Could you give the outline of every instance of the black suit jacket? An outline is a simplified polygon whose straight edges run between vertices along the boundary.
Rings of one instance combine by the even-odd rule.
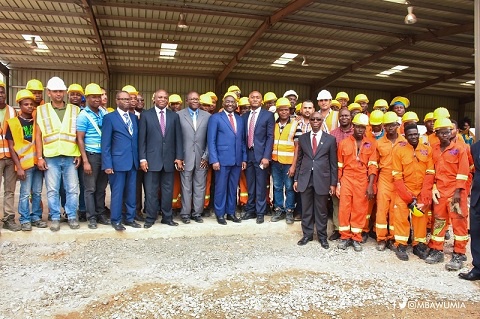
[[[179,117],[177,114],[166,108],[166,123],[165,136],[162,135],[159,119],[156,112],[157,108],[155,107],[141,113],[139,126],[139,160],[146,159],[148,163],[148,171],[160,171],[163,169],[167,172],[175,172],[174,160],[177,159],[183,160],[183,143],[182,132]]]
[[[472,185],[471,196],[470,206],[475,206],[480,204],[480,141],[477,142],[471,146],[471,154],[473,158],[475,168],[473,181]]]
[[[328,195],[330,190],[330,186],[336,186],[338,179],[338,164],[336,139],[327,133],[323,132],[315,154],[313,152],[310,136],[311,133],[306,133],[300,136],[298,142],[298,154],[294,179],[297,183],[297,191],[304,192],[308,186],[311,174],[313,173],[313,184],[316,194],[321,195]]]

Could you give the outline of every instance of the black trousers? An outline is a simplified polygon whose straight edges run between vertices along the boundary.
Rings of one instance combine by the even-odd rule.
[[[470,206],[470,238],[471,252],[473,261],[472,263],[474,267],[473,271],[480,274],[480,201],[474,206]]]
[[[318,239],[327,239],[328,206],[328,199],[329,195],[318,195],[315,191],[313,183],[313,174],[311,174],[308,185],[305,191],[301,193],[302,211],[302,219],[301,224],[304,237],[312,237],[314,232],[314,226],[316,227]]]
[[[161,203],[162,221],[172,221],[172,202],[173,192],[174,172],[167,172],[163,171],[147,171],[144,176],[145,192],[146,202],[145,200],[146,222],[152,224],[156,221],[158,214],[158,209],[159,205],[158,198],[158,190],[161,189]]]

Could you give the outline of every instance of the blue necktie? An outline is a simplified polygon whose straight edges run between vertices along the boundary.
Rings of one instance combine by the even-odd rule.
[[[131,120],[128,114],[126,113],[124,113],[123,116],[125,117],[126,123],[128,127],[129,132],[132,136],[133,134],[133,125]]]

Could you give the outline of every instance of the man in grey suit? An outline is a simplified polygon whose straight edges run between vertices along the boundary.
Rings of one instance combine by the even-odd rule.
[[[182,222],[186,224],[190,223],[190,214],[192,219],[199,223],[204,222],[201,216],[204,206],[204,202],[206,182],[206,177],[208,169],[207,127],[210,114],[207,112],[199,109],[200,101],[199,93],[193,91],[188,93],[187,98],[187,103],[188,107],[176,112],[179,115],[183,138],[184,170],[180,172],[182,196],[182,208],[180,213]],[[203,94],[201,98],[204,104],[212,104],[211,97]],[[192,198],[193,200],[193,212],[192,209]]]
[[[328,219],[327,215],[328,209],[327,207],[329,194],[335,194],[338,177],[337,147],[335,138],[327,133],[321,131],[322,124],[324,119],[319,112],[315,112],[310,116],[310,121],[312,132],[301,135],[298,140],[298,153],[295,176],[294,177],[294,190],[301,193],[302,209],[302,226],[303,236],[297,245],[304,245],[313,240],[314,225],[316,226],[318,239],[323,248],[328,249],[329,245],[327,239],[327,223]]]
[[[174,222],[172,216],[172,205],[174,170],[183,170],[183,143],[182,132],[178,115],[167,108],[168,102],[168,93],[164,90],[160,89],[155,92],[154,97],[155,107],[143,112],[140,119],[138,144],[139,150],[140,167],[146,173],[144,178],[146,197],[146,220],[143,228],[150,228],[154,223],[157,218],[158,212],[158,191],[160,186],[161,192],[161,204],[162,218],[161,223],[176,227],[178,223]]]

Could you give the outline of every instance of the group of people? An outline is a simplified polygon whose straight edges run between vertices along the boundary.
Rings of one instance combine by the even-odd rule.
[[[474,136],[470,133],[461,133],[446,108],[440,107],[425,116],[426,134],[419,135],[417,114],[407,110],[411,103],[404,97],[395,97],[390,103],[382,99],[376,101],[370,114],[368,96],[359,93],[351,104],[347,92],[339,92],[334,100],[329,90],[322,90],[317,95],[318,112],[311,99],[298,103],[298,94],[290,89],[279,98],[272,91],[264,95],[254,90],[243,98],[237,85],[231,86],[221,100],[221,109],[217,111],[217,96],[212,91],[201,95],[193,90],[187,94],[186,107],[179,95],[159,89],[152,96],[153,107],[144,110],[144,99],[133,85],[127,85],[115,95],[116,110],[108,107],[105,90],[93,82],[84,88],[77,83],[67,87],[62,79],[53,76],[46,85],[47,103],[43,100],[44,87],[40,81],[33,79],[16,95],[19,111],[6,104],[5,84],[0,83],[0,116],[2,143],[1,174],[4,179],[4,228],[14,231],[48,227],[42,217],[41,190],[45,178],[51,231],[59,231],[62,205],[70,228],[79,229],[78,219],[87,219],[89,228],[94,229],[100,224],[111,224],[116,231],[124,231],[126,226],[151,228],[161,213],[161,223],[174,227],[173,210],[179,209],[181,223],[202,222],[211,204],[219,225],[253,219],[260,225],[271,210],[271,222],[301,220],[303,235],[297,245],[304,245],[313,240],[315,231],[322,248],[329,249],[329,241],[338,240],[338,249],[347,249],[350,245],[357,253],[370,236],[376,238],[378,250],[392,249],[400,260],[408,261],[407,245],[413,246],[413,254],[431,264],[444,262],[443,245],[451,225],[454,235],[454,248],[451,260],[444,266],[449,270],[460,270],[466,260],[469,212],[479,215],[479,193],[474,182],[470,208],[467,204],[475,168],[480,170],[480,146],[473,144]],[[19,213],[20,225],[16,224],[13,197],[17,177],[20,181]],[[480,252],[472,247],[475,268],[464,277],[470,280],[480,279],[480,268],[474,255]],[[333,213],[334,232],[327,238],[328,211]],[[105,207],[105,190],[109,182],[111,190],[110,210]],[[471,223],[470,227],[472,239],[479,236],[478,224]],[[270,179],[273,186],[273,199],[270,198]],[[236,213],[238,204],[242,206],[241,215]],[[144,210],[143,203],[142,188],[145,193]],[[462,125],[471,123],[466,119]]]

